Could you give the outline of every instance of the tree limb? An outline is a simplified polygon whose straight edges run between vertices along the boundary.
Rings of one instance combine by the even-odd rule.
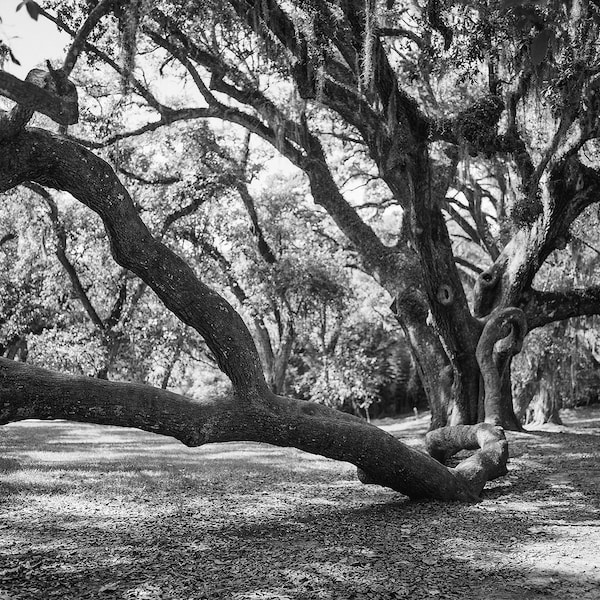
[[[168,308],[185,323],[193,327],[203,336],[221,368],[230,378],[234,385],[252,389],[266,385],[252,339],[241,318],[225,300],[198,279],[186,263],[161,243],[155,240],[141,220],[128,193],[107,163],[82,147],[41,130],[28,130],[12,141],[0,156],[0,190],[5,191],[25,181],[33,181],[46,186],[67,191],[100,215],[111,241],[111,248],[118,263],[132,271],[152,287]],[[18,164],[10,158],[15,152],[22,157]]]
[[[530,329],[540,327],[553,322],[575,317],[596,315],[600,314],[600,286],[591,286],[586,288],[547,292],[533,289],[525,294],[527,301],[522,307],[525,312]]]
[[[33,183],[25,183],[24,186],[39,195],[49,207],[49,215],[55,234],[57,242],[56,255],[68,276],[76,296],[79,300],[89,318],[94,325],[101,331],[105,331],[105,324],[100,317],[94,307],[82,284],[78,274],[73,264],[67,256],[67,236],[58,214],[58,208],[54,199],[50,193],[40,185]]]
[[[260,403],[241,403],[235,395],[201,401],[189,399],[165,390],[136,384],[110,382],[93,378],[66,375],[0,358],[0,389],[3,401],[0,411],[0,424],[29,418],[58,419],[133,427],[154,433],[171,436],[192,447],[214,442],[239,441],[259,441],[281,446],[292,447],[331,458],[354,463],[379,483],[414,498],[472,501],[478,497],[468,481],[425,454],[409,448],[389,434],[357,418],[324,406],[278,396],[266,391]]]
[[[62,70],[67,77],[72,71],[80,54],[87,44],[87,39],[90,34],[102,17],[109,13],[115,0],[100,0],[91,11],[80,28],[77,32],[69,48],[64,60]],[[47,17],[47,12],[41,9],[40,14]]]
[[[25,109],[42,113],[61,125],[69,125],[77,123],[79,117],[77,93],[72,83],[67,95],[62,96],[52,89],[45,89],[42,82],[23,81],[5,71],[0,71],[0,94],[12,100]]]

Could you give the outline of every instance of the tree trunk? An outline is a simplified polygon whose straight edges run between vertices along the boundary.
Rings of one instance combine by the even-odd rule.
[[[523,431],[521,421],[515,411],[515,404],[512,392],[512,357],[508,357],[501,372],[501,386],[500,391],[503,420],[502,425],[505,430],[518,431]]]
[[[411,297],[406,293],[397,298],[392,307],[401,326],[410,347],[414,362],[431,410],[431,428],[444,427],[448,422],[449,411],[451,406],[452,369],[447,362],[447,358],[436,334],[426,322],[427,313],[422,305],[417,304],[419,298]],[[409,294],[414,294],[414,288]]]
[[[556,393],[552,375],[550,374],[545,374],[540,381],[538,389],[527,409],[527,417],[526,424],[538,424],[550,423],[562,425],[562,421],[559,412],[562,407],[562,403],[560,398]]]
[[[510,308],[495,311],[486,322],[477,347],[477,359],[480,366],[485,391],[484,408],[485,422],[495,425],[500,425],[506,428],[520,429],[520,425],[514,414],[511,395],[507,391],[508,386],[506,381],[510,372],[510,360],[514,354],[520,351],[526,331],[526,319],[522,310],[515,308]]]

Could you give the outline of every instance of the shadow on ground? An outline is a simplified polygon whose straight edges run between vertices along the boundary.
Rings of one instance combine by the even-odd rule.
[[[0,599],[84,598],[211,599],[425,599],[597,599],[600,579],[596,553],[600,543],[599,468],[600,410],[576,413],[565,430],[509,435],[512,456],[509,475],[487,486],[482,502],[472,505],[411,502],[390,490],[358,483],[352,466],[296,451],[257,444],[234,443],[188,449],[173,440],[134,430],[57,422],[21,422],[0,429]],[[414,445],[426,429],[426,418],[386,425]]]

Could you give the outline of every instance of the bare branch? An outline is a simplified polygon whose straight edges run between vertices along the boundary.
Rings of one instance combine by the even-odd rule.
[[[150,179],[139,174],[131,171],[122,166],[118,166],[118,171],[123,174],[140,183],[147,185],[169,185],[177,183],[182,181],[181,177],[176,175],[174,176],[161,176]]]
[[[553,322],[575,317],[596,315],[600,314],[600,286],[591,286],[587,288],[545,292],[533,289],[526,294],[527,302],[523,307],[526,314],[530,329],[540,327]]]

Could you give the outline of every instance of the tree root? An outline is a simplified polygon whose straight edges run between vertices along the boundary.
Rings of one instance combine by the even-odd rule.
[[[508,451],[508,446],[503,429],[487,423],[481,423],[476,425],[469,426],[465,425],[441,428],[430,432],[426,435],[426,448],[430,455],[443,464],[452,456],[462,450],[479,449],[474,454],[460,463],[454,468],[450,469],[455,475],[467,481],[474,494],[478,496],[487,481],[503,476],[507,473]]]

